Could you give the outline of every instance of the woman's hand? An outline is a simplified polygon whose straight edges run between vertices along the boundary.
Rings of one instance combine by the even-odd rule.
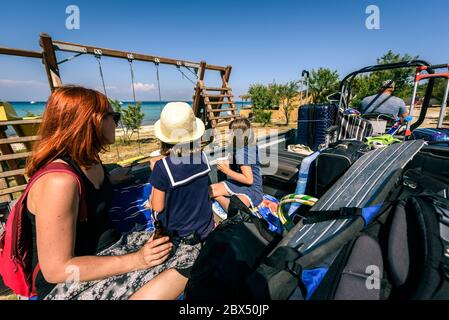
[[[168,258],[169,254],[172,249],[173,245],[169,240],[169,237],[164,237],[153,241],[154,233],[146,244],[138,251],[136,252],[140,269],[144,269],[156,266],[162,263]]]
[[[229,173],[230,169],[229,162],[227,161],[217,161],[217,169],[221,171],[225,174]]]

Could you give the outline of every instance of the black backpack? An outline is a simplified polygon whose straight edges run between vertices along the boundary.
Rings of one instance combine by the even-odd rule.
[[[249,299],[250,295],[246,280],[249,275],[254,272],[268,252],[278,243],[281,237],[277,234],[270,231],[266,222],[253,215],[250,210],[236,196],[232,196],[229,207],[228,218],[216,227],[208,237],[192,268],[184,294],[186,300],[210,300],[235,299]]]
[[[425,175],[415,168],[405,172],[402,180],[404,187],[398,195],[368,227],[357,233],[336,252],[329,252],[327,258],[319,260],[312,256],[299,256],[294,248],[280,247],[260,265],[255,273],[250,276],[252,296],[258,299],[360,300],[407,299],[449,299],[449,185],[446,181]]]
[[[367,230],[346,246],[310,299],[326,300],[393,299],[407,300],[412,299],[449,299],[449,201],[444,197],[434,194],[419,194],[407,198],[398,202],[389,214],[385,218],[384,224],[380,223]]]

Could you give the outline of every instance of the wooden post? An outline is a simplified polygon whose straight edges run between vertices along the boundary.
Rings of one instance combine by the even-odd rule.
[[[193,103],[193,109],[194,113],[197,117],[202,115],[199,115],[199,111],[201,96],[201,86],[204,79],[206,67],[206,62],[201,60],[199,70],[199,75],[196,88],[195,89],[195,93]]]
[[[230,77],[231,72],[232,70],[232,66],[230,65],[229,64],[226,68],[224,75],[224,80],[226,83],[227,84],[228,84]]]
[[[52,92],[56,88],[62,86],[62,82],[60,77],[58,65],[52,39],[48,34],[42,33],[40,36],[40,45],[43,50],[43,62],[45,66],[50,87]]]

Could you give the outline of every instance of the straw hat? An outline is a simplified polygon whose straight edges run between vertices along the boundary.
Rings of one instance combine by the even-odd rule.
[[[173,144],[185,143],[201,138],[205,131],[205,126],[201,119],[196,118],[190,105],[184,102],[171,102],[166,104],[161,113],[160,118],[154,125],[155,136],[160,140],[166,143]]]

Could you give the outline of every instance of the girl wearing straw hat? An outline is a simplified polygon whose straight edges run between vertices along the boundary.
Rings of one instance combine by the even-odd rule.
[[[205,130],[204,123],[194,115],[192,108],[187,103],[179,102],[170,102],[162,110],[160,119],[155,124],[155,136],[160,140],[161,148],[161,159],[152,163],[152,171],[150,182],[153,188],[149,203],[155,217],[169,233],[174,246],[173,252],[178,256],[180,251],[182,256],[189,255],[188,263],[178,265],[174,268],[179,275],[177,283],[186,285],[191,267],[199,252],[201,244],[212,230],[214,225],[211,200],[208,195],[210,165],[206,156],[202,151],[200,142]],[[147,289],[153,292],[154,286]],[[143,297],[146,292],[142,292]]]

